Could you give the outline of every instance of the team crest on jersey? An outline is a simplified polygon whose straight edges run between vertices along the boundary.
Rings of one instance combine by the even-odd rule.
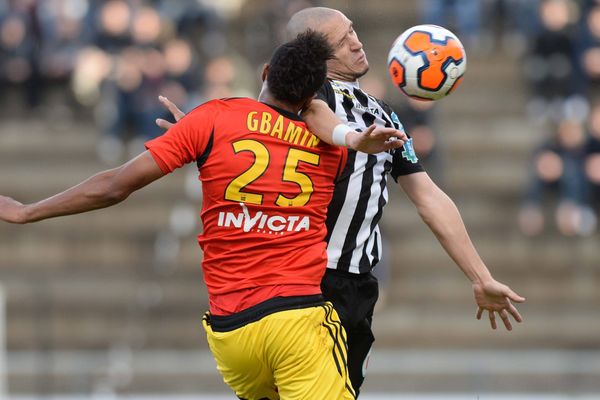
[[[412,142],[414,140],[411,138],[406,141],[405,142],[403,146],[403,150],[401,154],[403,158],[410,162],[414,164],[418,162],[418,158],[414,150]]]

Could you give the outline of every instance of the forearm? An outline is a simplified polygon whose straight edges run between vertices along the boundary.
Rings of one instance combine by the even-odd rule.
[[[302,117],[306,123],[311,132],[317,136],[321,140],[329,144],[334,144],[332,134],[335,127],[342,123],[336,115],[332,112],[324,101],[320,100],[313,100],[307,108],[302,111]]]
[[[23,209],[23,218],[25,223],[34,222],[50,218],[81,213],[92,210],[104,208],[118,203],[124,200],[129,194],[129,193],[116,189],[112,183],[119,169],[114,169],[99,173],[65,191],[48,198],[32,204],[25,205]]]
[[[420,216],[430,228],[446,252],[450,256],[472,283],[480,283],[492,279],[491,275],[474,246],[469,236],[463,221],[457,208],[453,201],[442,191],[437,189],[436,193],[432,194],[432,200],[418,207]]]

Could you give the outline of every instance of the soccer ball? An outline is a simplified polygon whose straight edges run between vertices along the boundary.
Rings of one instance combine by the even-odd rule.
[[[388,67],[393,83],[411,98],[428,101],[440,99],[448,95],[459,85],[466,70],[466,54],[463,46],[459,39],[450,31],[442,27],[434,25],[419,25],[408,29],[396,39],[388,55]]]

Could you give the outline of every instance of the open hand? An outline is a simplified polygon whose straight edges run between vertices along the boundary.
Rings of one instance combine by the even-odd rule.
[[[379,127],[374,124],[362,132],[349,133],[346,138],[346,142],[349,147],[360,152],[372,154],[378,153],[403,146],[405,141],[409,141],[407,135],[403,132],[393,128]]]
[[[496,329],[497,326],[495,313],[498,313],[508,331],[512,330],[512,325],[508,315],[510,315],[518,322],[522,322],[523,320],[520,314],[511,301],[521,303],[525,301],[525,298],[518,295],[507,286],[492,279],[484,283],[473,284],[474,295],[476,302],[479,307],[476,316],[479,321],[484,311],[488,311],[490,322],[492,329]]]
[[[176,105],[167,98],[163,96],[159,96],[158,99],[163,105],[173,116],[176,122],[185,116],[185,113],[179,109]],[[174,124],[174,123],[165,120],[158,117],[155,122],[158,126],[166,130],[170,129]]]

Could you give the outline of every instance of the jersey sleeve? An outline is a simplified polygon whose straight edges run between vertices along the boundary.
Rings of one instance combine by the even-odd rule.
[[[326,80],[322,87],[317,91],[316,96],[317,99],[325,101],[331,110],[335,112],[336,108],[336,103],[335,94],[329,80]]]
[[[392,169],[390,173],[394,180],[397,182],[399,176],[407,175],[418,172],[424,171],[424,169],[420,163],[413,147],[412,140],[413,140],[407,132],[405,132],[410,139],[401,148],[395,149],[392,154],[393,158]],[[397,115],[386,102],[380,101],[379,102],[383,109],[390,117],[395,128],[404,132],[404,128]]]
[[[189,163],[195,161],[204,157],[212,142],[212,138],[215,118],[217,113],[217,104],[214,100],[196,108],[185,116],[166,132],[162,135],[145,143],[145,147],[149,150],[155,161],[164,173],[168,173]]]

